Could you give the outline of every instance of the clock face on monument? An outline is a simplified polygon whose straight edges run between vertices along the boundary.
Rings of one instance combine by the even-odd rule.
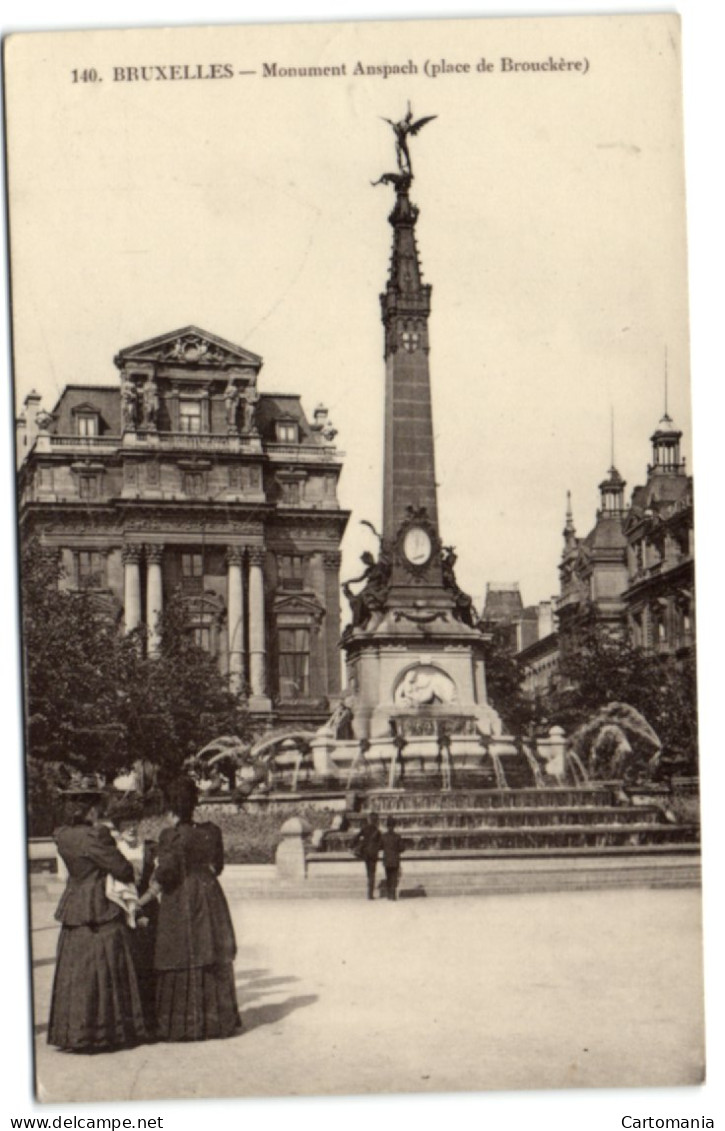
[[[419,567],[426,564],[432,554],[432,544],[430,536],[423,528],[414,526],[407,531],[403,543],[403,552],[406,558],[411,564]]]

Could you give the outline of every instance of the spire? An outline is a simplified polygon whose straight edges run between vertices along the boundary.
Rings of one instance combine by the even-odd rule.
[[[428,356],[429,350],[428,321],[431,309],[431,286],[424,283],[415,234],[419,211],[409,196],[413,177],[408,141],[431,117],[413,120],[412,109],[408,103],[408,113],[400,123],[387,120],[395,133],[398,173],[385,173],[378,183],[392,184],[395,189],[395,204],[388,218],[393,230],[391,258],[385,290],[381,297],[381,313],[385,336],[384,354],[386,365],[383,537],[392,544],[414,511],[427,522],[436,538],[438,530],[434,445]]]
[[[664,417],[668,419],[668,359],[667,346],[665,346],[664,355]]]
[[[566,496],[567,497],[565,526],[563,532],[565,548],[565,552],[575,547],[577,542],[574,524],[571,497],[571,491],[567,489]]]
[[[610,405],[610,447],[611,467],[614,468],[615,462],[614,428],[614,414],[613,405]]]
[[[400,349],[413,353],[418,349],[428,352],[427,319],[430,313],[431,286],[424,284],[415,234],[419,210],[409,199],[410,178],[402,179],[396,187],[396,203],[388,219],[393,229],[393,239],[389,273],[385,291],[381,296],[382,316],[385,329],[385,359]],[[400,323],[401,317],[406,325]]]
[[[650,438],[652,445],[652,463],[648,469],[649,473],[668,474],[685,474],[685,463],[680,456],[680,442],[682,435],[682,431],[678,429],[668,411],[668,359],[667,350],[665,346],[664,371],[664,412],[655,431]]]

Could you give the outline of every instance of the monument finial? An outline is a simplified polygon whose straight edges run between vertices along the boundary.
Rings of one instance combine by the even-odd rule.
[[[398,173],[385,173],[373,184],[388,183],[393,183],[398,191],[404,191],[408,188],[413,177],[412,165],[408,142],[408,138],[417,134],[425,124],[435,119],[437,115],[427,116],[414,121],[411,104],[409,101],[407,113],[400,121],[396,122],[384,117],[381,119],[390,125],[395,135],[396,158],[398,167]]]

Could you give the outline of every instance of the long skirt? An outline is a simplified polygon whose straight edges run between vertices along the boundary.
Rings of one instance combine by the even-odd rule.
[[[62,927],[59,939],[48,1032],[48,1043],[63,1049],[81,1052],[96,1052],[137,1044],[145,1040],[147,1035],[139,989],[125,923],[119,918],[98,926]]]
[[[230,1037],[241,1030],[232,962],[207,966],[172,970],[156,970],[156,1037],[163,1041],[190,1041]]]

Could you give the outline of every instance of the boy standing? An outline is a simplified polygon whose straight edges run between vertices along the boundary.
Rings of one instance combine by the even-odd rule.
[[[382,846],[382,838],[378,823],[378,814],[373,811],[363,823],[352,843],[352,849],[356,856],[364,861],[367,875],[367,899],[372,900],[374,896],[375,875],[379,851]]]
[[[382,835],[383,860],[386,876],[387,896],[388,900],[396,900],[399,880],[401,855],[404,850],[404,840],[395,830],[396,825],[394,817],[388,816],[386,823],[386,830]]]

